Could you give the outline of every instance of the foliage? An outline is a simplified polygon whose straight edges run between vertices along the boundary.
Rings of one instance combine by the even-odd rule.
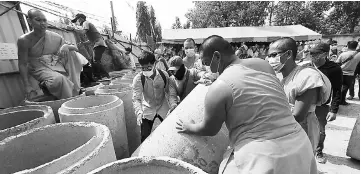
[[[172,24],[172,29],[181,29],[182,27],[182,25],[180,21],[179,17],[175,17],[175,23]]]
[[[161,34],[162,34],[161,30],[161,26],[159,22],[157,20],[155,16],[155,11],[153,7],[151,5],[149,11],[146,2],[142,1],[138,1],[136,9],[136,17],[137,35],[136,37],[142,41],[145,42],[147,41],[147,35],[152,36],[155,41],[161,41]]]
[[[267,14],[267,9],[270,2],[264,1],[255,1],[251,2],[245,1],[198,1],[194,3],[196,7],[192,9],[185,15],[192,24],[193,28],[221,27],[242,26],[259,26],[263,25],[268,13]]]
[[[266,20],[269,25],[295,25],[299,24],[322,34],[359,33],[360,15],[360,1],[282,1],[274,2],[256,1],[252,2],[242,1],[194,1],[195,7],[189,10],[186,16],[193,28],[223,27],[242,26],[264,26]],[[188,24],[184,24],[182,28],[188,28]],[[325,13],[329,11],[329,16]]]

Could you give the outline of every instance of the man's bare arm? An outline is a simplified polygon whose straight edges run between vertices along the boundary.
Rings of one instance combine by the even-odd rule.
[[[25,89],[27,89],[29,86],[30,88],[30,83],[28,79],[28,52],[27,41],[23,38],[19,38],[17,42],[18,50],[18,65],[20,73],[21,76],[24,84]],[[28,92],[30,91],[25,91]]]

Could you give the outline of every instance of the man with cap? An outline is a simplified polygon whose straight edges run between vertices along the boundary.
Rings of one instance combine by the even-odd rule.
[[[341,95],[342,81],[343,75],[341,67],[336,63],[327,59],[330,48],[330,45],[326,43],[318,43],[316,46],[310,49],[311,62],[324,74],[327,76],[331,83],[332,89],[332,102],[330,97],[325,104],[320,105],[322,106],[317,106],[315,112],[319,122],[320,131],[320,135],[319,142],[316,149],[316,158],[319,163],[325,163],[326,159],[322,151],[324,147],[324,142],[326,134],[325,133],[325,128],[327,121],[331,121],[335,120],[341,101]],[[331,100],[331,107],[328,105]]]
[[[82,29],[80,30],[76,30],[79,32],[86,35],[89,40],[90,41],[84,42],[82,43],[86,44],[91,43],[95,46],[93,46],[94,55],[93,59],[94,75],[97,79],[101,79],[104,77],[110,78],[109,74],[107,73],[101,63],[102,54],[103,54],[107,47],[105,42],[102,36],[93,24],[87,21],[85,16],[86,15],[78,13],[73,20],[70,21],[73,23],[78,23],[76,24],[82,27]]]
[[[177,94],[180,100],[179,103],[194,89],[197,84],[195,83],[198,81],[202,78],[205,72],[206,71],[201,71],[194,68],[190,69],[186,68],[183,61],[183,59],[179,56],[173,56],[169,61],[170,67],[168,71],[171,76],[170,79],[170,83],[173,83],[173,85],[176,89]]]
[[[129,58],[130,67],[134,70],[132,71],[136,71],[136,66],[134,58],[131,54],[132,50],[132,48],[129,47],[125,48],[125,55],[124,55],[126,58],[127,61]]]

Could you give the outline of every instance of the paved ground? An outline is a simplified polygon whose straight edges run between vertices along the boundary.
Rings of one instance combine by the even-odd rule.
[[[360,174],[360,161],[354,160],[347,156],[346,157],[346,152],[351,133],[357,118],[360,113],[360,101],[358,97],[347,101],[351,104],[348,106],[340,106],[339,112],[336,120],[329,122],[326,128],[326,136],[324,152],[329,160],[324,164],[318,164],[319,174]],[[354,86],[357,87],[357,85]]]

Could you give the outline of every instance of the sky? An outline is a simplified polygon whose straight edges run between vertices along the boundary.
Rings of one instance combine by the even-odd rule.
[[[152,5],[155,11],[156,18],[160,22],[162,29],[171,29],[172,24],[175,22],[176,15],[179,17],[182,24],[186,22],[185,14],[195,5],[189,0],[145,0],[147,5]],[[108,22],[110,27],[111,8],[110,8],[110,0],[71,0],[51,0],[54,2],[68,7],[86,12],[101,17],[104,22],[100,23],[97,21],[88,20],[92,22],[97,23],[102,26],[103,23]],[[114,15],[117,19],[120,29],[125,33],[131,33],[134,37],[136,33],[136,8],[137,0],[117,0],[113,2]],[[48,20],[56,20],[57,17],[46,13]],[[29,8],[25,6],[21,8],[25,12],[27,12]],[[51,8],[53,8],[38,2],[30,1],[31,3],[35,3],[43,5]]]

